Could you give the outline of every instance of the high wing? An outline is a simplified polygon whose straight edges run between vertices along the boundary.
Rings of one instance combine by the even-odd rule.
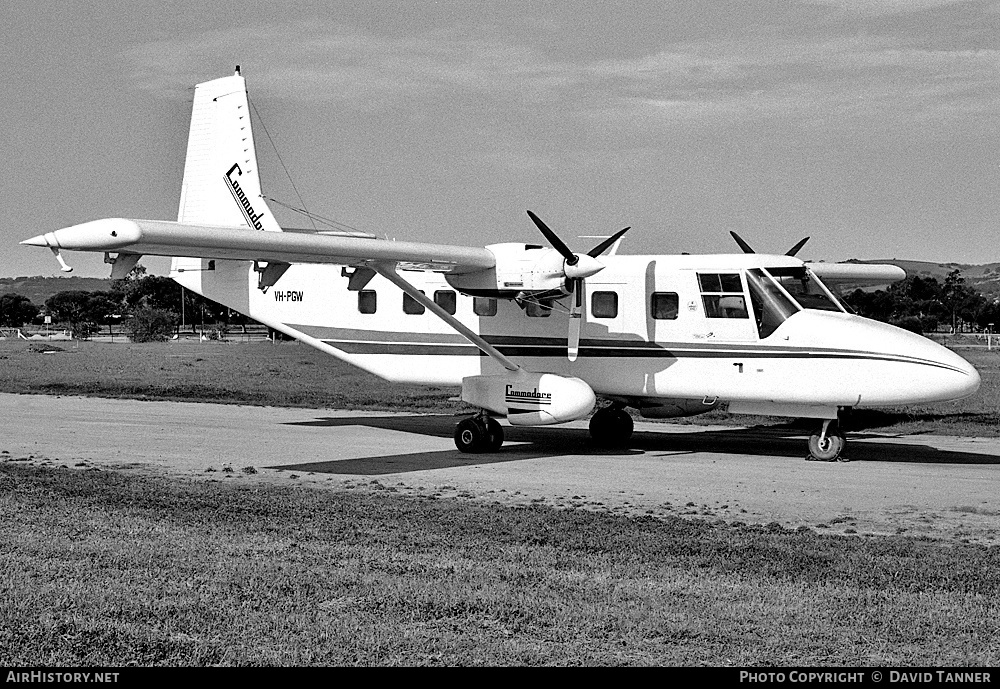
[[[360,237],[282,232],[263,232],[243,227],[224,227],[182,222],[112,218],[93,221],[53,231],[24,240],[21,244],[67,250],[118,252],[127,255],[179,256],[196,258],[248,260],[262,262],[362,265],[373,263],[394,263],[401,269],[417,269],[456,274],[482,271],[496,266],[495,254],[484,248],[391,241]]]
[[[396,263],[400,269],[417,269],[454,274],[472,273],[496,268],[496,255],[486,248],[379,240],[374,238],[293,232],[262,232],[244,227],[213,226],[169,221],[112,218],[93,221],[53,231],[24,240],[20,244],[69,250],[118,252],[124,254],[191,257],[195,258],[247,260],[263,262],[334,264],[352,266],[383,262]],[[890,264],[874,264],[807,262],[808,268],[827,284],[833,286],[889,284],[906,278],[905,270]]]
[[[826,284],[839,290],[851,287],[885,285],[905,279],[906,275],[905,271],[897,266],[888,264],[830,263],[816,262],[807,262],[806,266]]]

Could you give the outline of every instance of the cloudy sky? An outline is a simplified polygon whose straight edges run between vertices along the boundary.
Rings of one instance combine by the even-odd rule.
[[[187,0],[66,2],[5,0],[0,27],[3,144],[0,277],[59,273],[48,251],[16,245],[21,238],[100,217],[176,218],[193,84],[228,74],[240,63],[255,108],[271,137],[255,122],[265,193],[351,226],[397,239],[471,245],[540,239],[524,211],[531,208],[573,244],[585,249],[596,240],[574,238],[632,226],[622,253],[735,252],[728,230],[740,232],[759,251],[783,252],[804,235],[813,237],[801,255],[813,259],[892,258],[981,263],[1000,259],[1000,2],[928,0],[497,1],[192,2]],[[107,275],[99,256],[70,254],[79,275]],[[308,226],[304,218],[274,209],[284,224]],[[165,272],[167,263],[149,260],[152,272]]]

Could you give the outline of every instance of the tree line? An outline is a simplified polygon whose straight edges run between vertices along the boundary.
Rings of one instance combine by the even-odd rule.
[[[14,293],[0,294],[0,327],[20,327],[28,323],[41,324],[44,315],[50,315],[54,323],[68,327],[77,338],[85,339],[105,328],[120,324],[126,335],[134,341],[154,341],[168,339],[182,319],[187,323],[243,325],[253,321],[189,290],[184,290],[169,277],[145,275],[145,268],[139,265],[125,279],[112,281],[110,291],[64,291],[47,298],[42,309],[22,295]],[[860,315],[920,333],[933,332],[943,328],[951,332],[995,330],[1000,323],[1000,302],[991,300],[965,282],[957,268],[947,275],[943,283],[932,277],[910,276],[884,290],[868,291],[858,289],[844,296],[844,301]]]
[[[12,293],[0,295],[0,327],[21,327],[28,323],[41,324],[47,314],[53,323],[70,329],[76,339],[86,339],[117,324],[132,341],[161,341],[169,338],[183,318],[185,323],[213,324],[213,333],[230,324],[247,324],[249,319],[178,285],[168,277],[146,275],[146,268],[139,265],[126,278],[112,281],[108,291],[73,290],[58,292],[47,299],[41,308],[23,295]]]
[[[910,276],[884,290],[868,291],[858,289],[845,296],[844,301],[860,315],[920,333],[935,332],[943,329],[953,333],[968,331],[995,331],[1000,322],[1000,302],[989,299],[976,289],[966,284],[959,269],[950,272],[942,283],[931,277]]]

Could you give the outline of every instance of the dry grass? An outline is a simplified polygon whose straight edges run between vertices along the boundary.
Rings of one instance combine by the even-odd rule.
[[[456,411],[461,405],[447,401],[459,390],[388,383],[310,347],[293,342],[276,343],[262,342],[244,344],[188,341],[148,344],[80,342],[72,341],[43,344],[0,339],[0,391],[20,393],[71,394],[112,397],[166,399],[279,406],[424,411]]]
[[[907,539],[820,536],[811,531],[617,515],[542,507],[518,508],[401,496],[389,486],[345,487],[340,491],[241,486],[238,478],[209,482],[140,478],[106,472],[43,468],[7,461],[0,465],[0,568],[0,656],[11,666],[236,665],[659,665],[991,666],[1000,661],[1000,549]]]

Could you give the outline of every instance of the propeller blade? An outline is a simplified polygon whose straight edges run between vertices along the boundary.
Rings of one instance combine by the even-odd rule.
[[[583,278],[569,280],[569,285],[572,292],[572,302],[569,317],[567,343],[567,354],[569,362],[574,362],[578,357],[580,336],[582,321]]]
[[[610,247],[623,235],[630,229],[630,227],[626,227],[603,241],[586,253],[590,256],[595,258],[599,256]]]
[[[807,236],[801,240],[790,249],[786,254],[788,256],[795,256],[800,249],[807,243],[810,238]]]
[[[735,232],[730,230],[730,233],[743,252],[747,254],[753,254],[756,252]]]
[[[579,261],[579,257],[574,254],[564,242],[537,216],[532,211],[528,210],[527,213],[548,241],[565,259],[568,265],[574,265]]]
[[[571,317],[569,323],[568,346],[568,360],[573,363],[577,360],[579,353],[579,345],[582,320],[578,313],[575,317]]]

